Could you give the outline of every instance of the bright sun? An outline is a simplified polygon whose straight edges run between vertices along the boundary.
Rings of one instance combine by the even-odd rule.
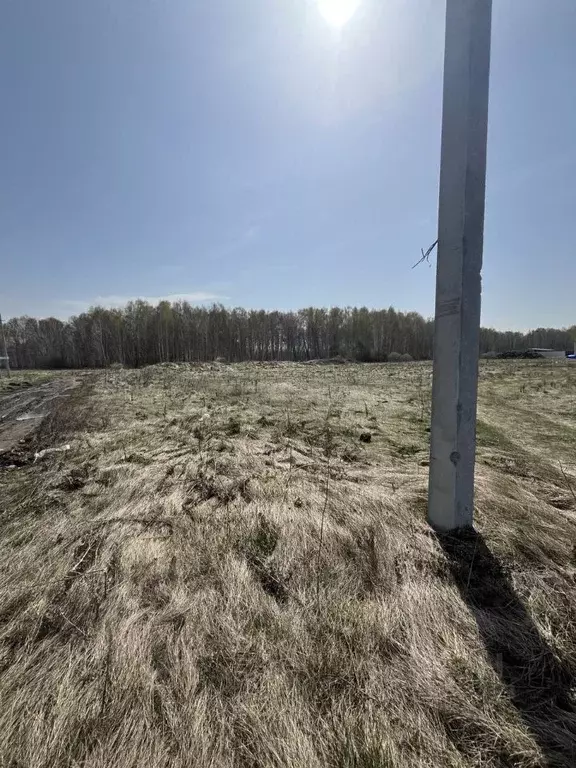
[[[336,27],[343,27],[352,17],[360,4],[360,0],[317,0],[319,7],[321,13],[328,23]]]

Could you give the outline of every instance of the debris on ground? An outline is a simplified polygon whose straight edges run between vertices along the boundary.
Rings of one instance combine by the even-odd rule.
[[[304,364],[309,365],[343,365],[350,364],[351,361],[341,356],[333,356],[335,357],[314,359],[305,362]]]
[[[15,420],[18,421],[25,421],[37,419],[41,419],[45,417],[45,414],[25,413],[24,414],[17,416]]]
[[[60,447],[47,448],[35,453],[34,455],[34,459],[35,463],[38,459],[44,458],[47,455],[55,453],[64,452],[71,450],[71,447],[68,443],[67,445]]]

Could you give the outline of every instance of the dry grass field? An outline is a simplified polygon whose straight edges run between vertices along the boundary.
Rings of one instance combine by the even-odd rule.
[[[429,768],[575,766],[576,758],[576,365],[542,361],[495,361],[481,365],[476,514],[477,534],[437,538],[425,521],[431,370],[429,365],[170,365],[103,372],[83,377],[18,450],[29,457],[17,467],[0,469],[0,768]],[[71,450],[34,459],[35,451],[66,444]]]

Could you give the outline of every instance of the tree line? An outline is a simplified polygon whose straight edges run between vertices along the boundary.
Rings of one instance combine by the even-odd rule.
[[[64,321],[52,317],[40,320],[29,317],[12,318],[4,324],[10,364],[15,368],[96,368],[117,363],[135,367],[162,362],[202,362],[223,358],[230,362],[283,360],[299,361],[340,356],[362,362],[385,362],[392,353],[408,355],[415,359],[429,359],[432,355],[433,321],[413,312],[403,313],[394,309],[342,308],[310,308],[288,312],[227,308],[221,305],[193,306],[184,301],[172,303],[164,301],[154,306],[138,299],[117,310],[98,307]],[[526,334],[483,328],[481,332],[481,352],[519,350],[533,347],[573,349],[576,330],[576,325],[570,329],[537,329]]]

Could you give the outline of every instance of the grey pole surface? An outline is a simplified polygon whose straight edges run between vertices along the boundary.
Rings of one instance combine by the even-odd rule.
[[[492,0],[447,0],[437,265],[428,515],[429,523],[438,530],[447,531],[473,525],[473,515],[476,418],[484,215]]]
[[[7,371],[7,375],[10,376],[10,367],[5,335],[4,328],[1,315],[0,316],[0,337],[2,344],[3,355],[1,359],[2,359],[5,365]]]

